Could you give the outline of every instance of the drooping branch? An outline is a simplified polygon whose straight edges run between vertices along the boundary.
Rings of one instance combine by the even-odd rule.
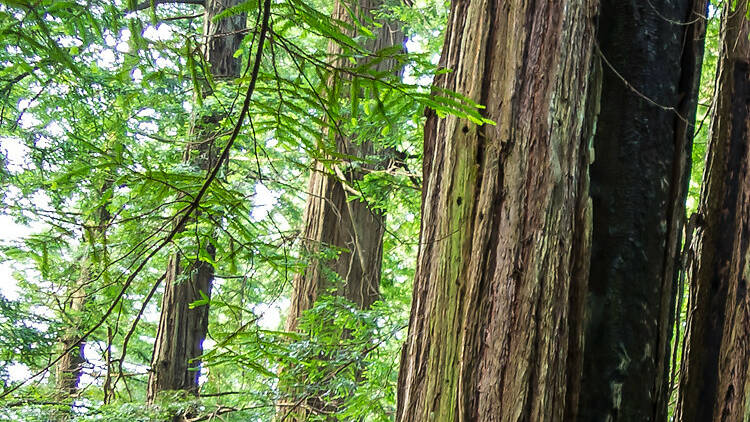
[[[204,0],[152,0],[147,0],[143,2],[136,5],[135,8],[128,10],[131,11],[137,11],[144,10],[149,8],[153,5],[155,7],[161,4],[186,4],[201,5],[201,6],[205,5]]]

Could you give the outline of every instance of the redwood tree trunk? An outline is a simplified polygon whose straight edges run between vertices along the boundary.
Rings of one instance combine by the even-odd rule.
[[[210,263],[203,261],[185,263],[179,254],[175,253],[169,259],[166,273],[160,320],[152,360],[152,367],[148,383],[147,402],[152,403],[160,392],[170,390],[181,390],[197,395],[200,363],[197,359],[203,353],[203,342],[207,334],[209,310],[208,304],[189,309],[189,304],[202,299],[201,293],[210,297],[214,271]],[[245,14],[234,15],[218,20],[213,19],[221,12],[239,4],[241,0],[206,0],[203,31],[205,47],[203,52],[214,80],[240,77],[241,62],[233,55],[240,47],[247,19]],[[184,159],[204,171],[210,171],[217,162],[219,149],[213,144],[218,123],[225,117],[220,113],[201,117],[194,123],[193,134],[197,141],[188,145]],[[209,256],[214,257],[216,249],[210,244],[203,246]],[[204,91],[196,94],[206,96],[210,94],[210,87],[205,87]],[[188,276],[181,276],[187,270]]]
[[[747,420],[747,384],[750,359],[750,299],[747,295],[746,284],[750,271],[747,266],[750,241],[750,159],[748,145],[750,133],[750,28],[746,16],[747,0],[742,0],[732,9],[729,1],[724,5],[722,51],[719,65],[716,101],[699,208],[697,229],[691,250],[693,258],[689,265],[690,294],[688,322],[676,419],[682,422],[733,421]]]
[[[346,298],[363,309],[368,308],[379,296],[385,216],[380,210],[371,209],[366,202],[347,199],[364,175],[362,171],[349,168],[346,162],[337,165],[345,168],[340,172],[330,172],[323,163],[316,162],[310,177],[302,237],[309,262],[305,270],[294,278],[291,304],[286,323],[287,330],[292,331],[296,329],[299,318],[303,312],[311,308],[321,293],[330,288],[335,288],[337,294]],[[379,154],[383,163],[388,152],[377,149],[371,141],[356,143],[336,132],[335,138],[337,154],[362,160],[358,165],[366,171],[376,169],[381,163],[366,162]],[[356,27],[350,12],[355,13],[361,21],[366,23],[373,18],[373,13],[384,4],[382,0],[358,0],[354,3],[336,0],[332,18]],[[402,45],[404,41],[404,35],[398,24],[380,20],[381,28],[375,28],[375,38],[366,41],[363,46],[369,51],[376,52],[385,48]],[[345,57],[347,53],[335,41],[328,44],[328,54],[333,60],[333,65],[339,68],[354,67]],[[399,72],[394,59],[386,59],[370,67],[375,72]],[[323,260],[319,257],[326,247],[341,252],[333,259]],[[333,76],[328,86],[339,83]],[[360,59],[356,65],[362,65],[366,59]],[[353,30],[348,35],[357,36]]]
[[[486,107],[482,113],[497,124],[480,126],[452,116],[441,119],[431,112],[425,129],[423,219],[408,338],[404,347],[399,377],[397,421],[567,421],[577,399],[581,350],[582,300],[587,278],[591,209],[588,194],[589,143],[596,113],[598,80],[591,79],[596,0],[536,0],[512,2],[493,0],[456,0],[452,4],[441,64],[453,71],[437,78],[436,85],[461,93]]]
[[[591,168],[591,194],[593,202],[593,241],[587,302],[583,386],[578,415],[580,421],[666,421],[668,390],[668,363],[677,275],[676,258],[679,252],[684,218],[684,206],[690,169],[692,135],[703,46],[706,0],[602,0],[598,37],[603,65],[601,109],[594,141],[595,159]]]
[[[312,307],[320,295],[330,290],[354,303],[361,309],[369,308],[379,297],[385,215],[381,210],[372,209],[366,201],[348,200],[367,171],[378,169],[387,159],[388,151],[379,148],[370,140],[358,143],[336,131],[332,137],[335,141],[336,155],[346,157],[343,161],[333,165],[333,170],[322,162],[316,161],[310,177],[302,235],[305,257],[308,261],[305,271],[295,275],[286,330],[296,331],[300,316]],[[307,398],[295,397],[299,392],[286,390],[293,397],[280,404],[279,419],[305,421],[311,413],[335,412],[338,404],[309,392]],[[357,28],[352,13],[367,26],[374,18],[374,13],[385,3],[381,0],[337,0],[331,17],[353,28]],[[376,37],[365,40],[362,47],[373,53],[389,47],[404,45],[405,38],[399,24],[395,22],[376,20],[382,27],[372,29]],[[341,69],[364,65],[369,58],[358,59],[356,64],[349,63],[348,54],[338,43],[331,41],[328,46],[328,53],[334,67]],[[371,66],[371,71],[400,73],[396,59],[385,59]],[[328,92],[336,92],[341,81],[337,72],[328,80]],[[322,259],[328,248],[337,255],[331,259]],[[331,128],[324,130],[324,138],[340,125],[332,123]],[[355,29],[346,31],[351,38],[359,35]],[[350,81],[351,77],[342,72],[344,80]]]

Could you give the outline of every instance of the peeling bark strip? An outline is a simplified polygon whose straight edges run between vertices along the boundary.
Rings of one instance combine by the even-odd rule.
[[[603,65],[601,111],[594,143],[595,159],[591,168],[591,194],[593,202],[593,231],[590,279],[587,300],[583,387],[579,410],[580,421],[666,421],[669,351],[677,274],[676,258],[680,251],[696,103],[705,28],[706,0],[602,0],[598,36]]]
[[[295,331],[300,315],[312,307],[319,295],[329,288],[335,287],[338,295],[345,297],[363,309],[369,307],[379,296],[385,216],[381,211],[370,209],[367,203],[357,200],[347,201],[348,192],[365,174],[361,171],[345,168],[338,174],[331,174],[324,164],[317,162],[310,177],[304,220],[303,240],[310,262],[304,272],[295,276],[292,300],[286,324],[287,330]],[[356,0],[354,4],[344,1],[336,1],[332,18],[355,27],[352,12],[365,24],[373,19],[373,13],[383,5],[383,0]],[[369,51],[376,52],[389,47],[403,45],[404,35],[398,24],[380,20],[381,27],[373,31],[375,36],[364,43],[363,47]],[[337,154],[364,160],[379,154],[385,160],[386,151],[376,149],[370,140],[358,144],[337,133],[335,137]],[[333,65],[337,68],[351,68],[365,64],[367,59],[359,59],[355,66],[346,59],[347,53],[335,41],[328,44],[328,56],[335,59]],[[375,72],[400,72],[395,59],[385,59],[370,68]],[[336,258],[325,261],[319,260],[319,255],[326,247],[342,251]],[[359,162],[362,169],[378,169],[379,163]],[[338,83],[333,76],[329,82],[329,88]],[[356,33],[353,28],[347,35],[354,37]]]
[[[453,71],[436,78],[437,86],[456,91],[486,106],[484,115],[498,124],[481,126],[452,116],[440,120],[431,112],[425,130],[425,162],[421,238],[408,338],[404,347],[399,379],[397,421],[562,421],[576,406],[581,340],[581,300],[586,287],[591,213],[588,191],[589,143],[596,110],[596,81],[591,79],[596,0],[533,0],[527,1],[459,0],[452,3],[441,65]]]
[[[189,304],[201,299],[201,292],[210,297],[214,271],[211,263],[199,261],[188,267],[182,261],[178,253],[169,258],[159,325],[152,360],[152,370],[149,375],[147,401],[152,404],[160,392],[171,390],[183,390],[191,394],[197,394],[200,363],[197,359],[203,353],[203,342],[207,334],[209,311],[209,305],[189,309]],[[204,52],[206,61],[214,78],[239,78],[241,64],[234,54],[240,47],[243,36],[239,31],[246,27],[246,14],[237,14],[215,21],[214,17],[223,11],[239,4],[242,0],[206,0],[203,31],[205,47]],[[221,121],[223,116],[217,114],[202,117],[192,130],[198,142],[188,145],[183,159],[206,171],[213,169],[218,159],[218,148],[203,139],[214,139],[213,132],[217,123]],[[209,244],[205,249],[209,256],[214,257],[216,248]],[[207,90],[195,95],[209,95],[211,90]],[[187,270],[189,274],[183,281],[181,274]]]
[[[747,420],[747,396],[748,364],[750,360],[750,300],[747,296],[746,285],[750,270],[747,266],[750,236],[750,159],[748,148],[750,132],[750,25],[745,16],[748,0],[742,0],[731,10],[729,1],[724,5],[722,50],[717,77],[717,92],[699,211],[700,222],[692,247],[694,259],[689,263],[690,297],[688,322],[676,420],[683,422],[730,421]]]

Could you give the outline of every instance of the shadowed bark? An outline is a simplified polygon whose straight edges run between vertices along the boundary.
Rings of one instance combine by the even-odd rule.
[[[586,335],[583,374],[583,387],[578,416],[580,421],[665,421],[667,416],[669,350],[678,270],[676,263],[680,250],[690,166],[692,137],[705,29],[706,0],[602,0],[597,38],[603,63],[601,110],[594,142],[595,159],[591,168],[591,195],[593,202],[593,238],[589,285],[586,303]]]
[[[748,140],[750,135],[750,26],[746,17],[747,0],[742,0],[733,8],[725,4],[722,23],[722,49],[717,76],[717,93],[697,221],[697,228],[691,250],[692,259],[688,265],[690,286],[688,326],[683,357],[679,397],[675,420],[683,422],[725,421],[743,421],[748,419],[747,384],[750,359],[750,299],[747,295],[746,285],[750,270],[747,266],[750,241],[750,177]]]

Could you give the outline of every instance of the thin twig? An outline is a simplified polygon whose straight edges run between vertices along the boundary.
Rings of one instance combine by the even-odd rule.
[[[667,106],[660,104],[643,93],[635,87],[612,65],[603,53],[597,41],[595,42],[595,46],[598,53],[602,60],[607,66],[625,85],[629,89],[634,93],[649,103],[665,111],[673,112],[681,121],[690,127],[695,126],[682,116],[676,108],[672,106]]]
[[[137,5],[129,11],[137,11],[144,10],[149,8],[153,5],[155,7],[161,4],[186,4],[201,5],[205,5],[204,0],[152,0],[154,1],[148,0]]]

